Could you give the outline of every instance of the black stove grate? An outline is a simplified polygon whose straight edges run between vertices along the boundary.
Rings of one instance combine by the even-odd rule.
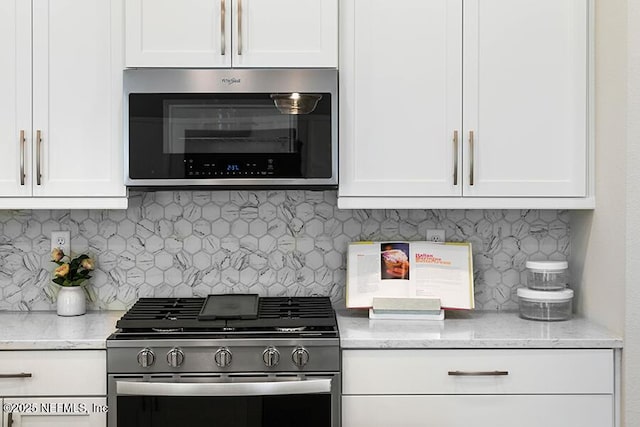
[[[259,310],[259,317],[264,318],[294,319],[298,318],[302,319],[307,318],[333,318],[334,312],[330,300],[327,298],[310,297],[306,298],[297,297],[283,298],[274,297],[272,298],[264,298],[260,299]]]
[[[203,298],[140,298],[125,314],[116,324],[116,327],[122,329],[160,329],[164,330],[191,327],[200,311],[204,300]],[[216,320],[210,321],[202,322],[202,327],[213,328],[222,328],[226,325],[224,321]]]
[[[116,327],[124,332],[149,333],[177,332],[192,333],[202,332],[241,333],[267,334],[275,330],[281,333],[283,328],[300,328],[319,333],[326,331],[335,332],[337,328],[334,311],[329,297],[261,297],[258,302],[258,319],[210,319],[197,319],[206,298],[140,298],[117,323]]]

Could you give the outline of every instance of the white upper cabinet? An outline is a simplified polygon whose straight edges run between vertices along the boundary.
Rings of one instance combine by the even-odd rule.
[[[462,58],[460,54],[462,45],[462,2],[458,0],[404,0],[397,2],[382,0],[350,0],[343,3],[341,13],[349,17],[343,29],[341,73],[340,78],[341,116],[340,196],[395,197],[460,196],[463,183],[454,176],[455,166],[461,166],[461,150],[454,145],[454,134],[461,131],[462,111]]]
[[[464,195],[490,197],[514,196],[535,197],[586,197],[587,168],[587,27],[587,0],[465,0],[464,59],[464,104],[465,153],[469,159],[465,163]],[[468,140],[470,132],[474,132],[473,150]],[[473,183],[470,177],[473,165]]]
[[[120,47],[122,26],[120,16],[122,10],[119,0],[93,0],[78,2],[74,0],[35,0],[33,16],[33,126],[36,133],[35,145],[38,146],[37,132],[41,132],[40,157],[41,185],[34,185],[34,196],[72,196],[95,197],[123,196],[122,149],[122,52]],[[38,155],[33,158],[36,174]]]
[[[127,204],[122,155],[122,132],[123,0],[35,0],[31,2],[12,0],[1,3],[0,32],[4,33],[0,45],[0,54],[8,65],[0,71],[0,85],[9,87],[1,92],[10,96],[0,98],[0,117],[3,152],[8,153],[0,162],[0,209],[17,208],[125,208]]]
[[[126,67],[183,67],[206,68],[229,67],[337,67],[338,55],[338,0],[126,0]]]
[[[0,144],[2,151],[0,158],[0,196],[27,196],[31,194],[31,177],[25,175],[30,169],[26,169],[26,161],[31,158],[31,147],[26,140],[31,134],[31,19],[31,3],[19,0],[0,1],[0,55],[3,64],[0,68]]]
[[[378,0],[343,0],[341,4],[340,27],[340,177],[338,206],[342,208],[593,208],[591,144],[589,136],[588,109],[590,48],[588,0],[401,0],[393,2]]]
[[[126,53],[126,67],[231,67],[231,25],[232,19],[231,0],[127,0],[125,13]]]
[[[234,0],[233,53],[233,67],[308,67],[312,68],[337,67],[338,31],[338,1],[334,0]]]

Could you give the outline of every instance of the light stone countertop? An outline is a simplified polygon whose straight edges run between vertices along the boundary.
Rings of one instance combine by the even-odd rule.
[[[116,330],[115,325],[117,320],[123,315],[123,311],[93,311],[81,316],[67,317],[58,316],[54,311],[15,312],[0,311],[0,350],[24,350],[85,349],[105,349],[107,337]]]
[[[414,349],[429,348],[622,348],[622,339],[606,329],[582,318],[577,318],[559,322],[544,322],[521,319],[516,312],[491,312],[487,311],[457,312],[447,312],[445,321],[379,320],[368,320],[368,310],[355,310],[340,308],[337,312],[341,346],[345,349],[410,348]]]
[[[342,308],[337,310],[341,344],[343,349],[369,348],[622,348],[622,339],[604,328],[580,317],[561,322],[540,322],[521,319],[515,312],[448,312],[445,321],[368,320],[367,310],[349,310]],[[74,317],[62,317],[53,312],[0,312],[0,350],[102,349],[106,348],[106,338],[115,331],[115,323],[125,313],[121,311],[97,311]]]

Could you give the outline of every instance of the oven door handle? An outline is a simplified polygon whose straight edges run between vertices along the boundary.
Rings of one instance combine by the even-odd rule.
[[[116,395],[149,396],[247,396],[270,395],[311,394],[331,393],[331,379],[315,379],[313,380],[291,381],[261,382],[231,383],[181,383],[147,382],[116,381]]]

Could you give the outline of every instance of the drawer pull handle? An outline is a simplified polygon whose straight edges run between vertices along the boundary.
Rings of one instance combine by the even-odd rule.
[[[509,375],[509,371],[448,371],[448,376],[505,376]]]
[[[5,379],[24,378],[31,378],[33,374],[29,373],[17,373],[15,374],[0,374],[0,379]]]

